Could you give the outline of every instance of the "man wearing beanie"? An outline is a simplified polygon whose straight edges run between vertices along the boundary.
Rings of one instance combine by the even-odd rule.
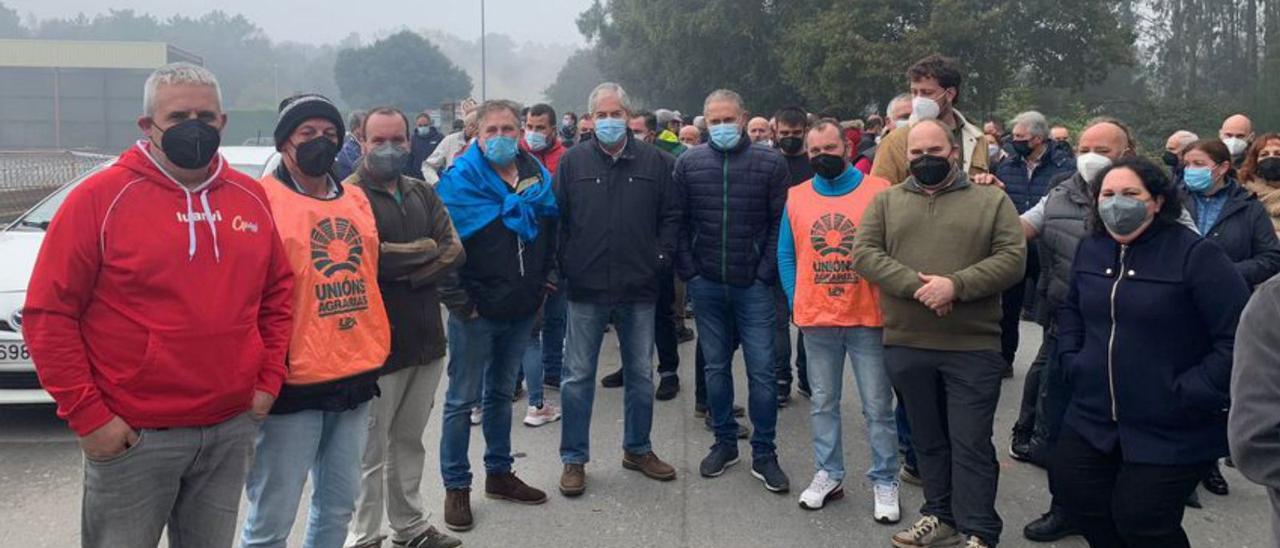
[[[402,112],[389,106],[371,109],[362,125],[363,160],[343,185],[346,190],[363,192],[372,207],[381,243],[378,267],[378,283],[392,328],[391,354],[379,372],[380,397],[374,401],[362,469],[362,488],[346,546],[358,548],[378,547],[386,537],[382,532],[384,507],[391,529],[392,545],[419,548],[447,548],[460,545],[458,540],[442,534],[428,523],[430,513],[425,510],[419,493],[426,454],[423,438],[444,366],[446,343],[436,284],[464,261],[463,247],[444,205],[430,184],[404,175],[398,167],[410,153],[409,127]]]
[[[282,101],[275,136],[282,159],[281,167],[261,180],[273,217],[255,225],[238,219],[230,220],[231,235],[276,227],[295,278],[291,299],[293,313],[285,382],[268,416],[261,424],[245,492],[250,506],[241,534],[241,547],[249,548],[284,546],[287,541],[309,472],[314,483],[304,547],[335,547],[343,545],[360,485],[360,465],[365,446],[371,402],[378,394],[378,375],[390,352],[390,329],[377,278],[380,254],[378,232],[368,198],[363,191],[342,188],[330,174],[344,129],[338,110],[323,96],[311,94],[292,97]]]

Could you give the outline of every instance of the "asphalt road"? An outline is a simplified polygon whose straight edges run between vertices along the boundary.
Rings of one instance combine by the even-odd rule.
[[[862,547],[889,546],[888,537],[897,529],[872,522],[870,485],[861,477],[869,462],[863,424],[849,374],[843,408],[848,496],[815,513],[800,509],[795,500],[813,474],[806,401],[801,396],[779,414],[779,451],[782,465],[792,478],[792,494],[772,495],[750,476],[745,461],[718,479],[699,478],[696,469],[712,438],[693,415],[692,364],[694,345],[681,345],[683,390],[677,400],[657,403],[652,437],[656,453],[676,465],[681,476],[674,482],[658,483],[621,468],[622,392],[615,389],[598,389],[592,435],[593,462],[588,466],[588,492],[579,499],[564,499],[555,490],[561,468],[558,460],[559,422],[535,430],[522,426],[523,403],[513,407],[516,470],[525,481],[552,493],[546,506],[528,507],[473,497],[477,528],[460,536],[468,547],[527,546],[624,547],[668,546],[675,547]],[[50,408],[0,409],[0,547],[68,547],[78,545],[82,461],[73,437]],[[1042,546],[1021,539],[1021,527],[1048,508],[1044,471],[1006,457],[1008,432],[1016,416],[1025,371],[1039,344],[1038,328],[1025,322],[1016,378],[1005,383],[995,427],[1001,466],[998,508],[1006,524],[1002,546]],[[1194,547],[1264,548],[1269,543],[1268,504],[1265,492],[1230,469],[1223,469],[1233,491],[1223,498],[1200,491],[1206,509],[1189,509],[1184,520]],[[436,458],[428,457],[424,495],[439,526],[443,496]],[[922,500],[919,487],[903,486],[904,522],[913,519]],[[482,490],[482,438],[477,427],[472,438],[472,463],[477,472],[477,494]],[[601,361],[602,374],[617,369],[617,345],[607,342]],[[439,442],[439,406],[425,435],[433,454]],[[306,509],[304,505],[289,546],[299,546]],[[740,373],[736,377],[739,401],[745,401],[745,384]],[[1055,544],[1064,547],[1084,547],[1083,539],[1076,538]]]

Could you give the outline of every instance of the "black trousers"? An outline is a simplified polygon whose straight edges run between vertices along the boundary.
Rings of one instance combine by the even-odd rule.
[[[1035,289],[1040,273],[1040,269],[1037,248],[1034,244],[1027,247],[1026,269],[1024,276],[1021,281],[1008,289],[1002,294],[1001,345],[1001,355],[1009,366],[1013,364],[1019,341],[1019,325],[1028,287]]]
[[[791,312],[789,302],[784,290],[779,283],[774,285],[774,294],[777,311],[775,318],[774,354],[775,372],[778,384],[788,388],[792,385],[793,379],[791,368],[792,345],[791,340]],[[809,385],[807,374],[807,359],[804,343],[804,337],[802,332],[798,332],[795,347],[796,358],[795,363],[796,373],[795,380],[801,388],[808,391]]]
[[[1018,418],[1013,428],[1014,437],[1024,436],[1029,437],[1033,434],[1037,418],[1037,406],[1040,396],[1045,367],[1049,359],[1048,350],[1050,346],[1049,333],[1046,328],[1040,348],[1025,377]]]
[[[675,282],[673,274],[669,271],[659,273],[659,292],[658,299],[655,305],[655,324],[654,333],[658,359],[658,371],[661,378],[676,377],[679,364],[678,339],[677,327],[678,321],[674,307],[676,299]]]
[[[953,526],[965,535],[975,535],[992,545],[998,544],[1003,523],[995,507],[999,467],[992,439],[994,415],[998,403],[1005,364],[995,351],[966,352],[925,350],[898,346],[886,346],[884,356],[890,379],[905,405],[924,489],[925,501],[920,511],[922,515],[932,515]]]
[[[1182,526],[1185,501],[1213,462],[1175,466],[1142,464],[1125,462],[1118,447],[1109,453],[1097,450],[1069,426],[1064,426],[1055,448],[1050,472],[1058,491],[1057,498],[1073,523],[1081,529],[1092,548],[1187,548],[1191,545]]]

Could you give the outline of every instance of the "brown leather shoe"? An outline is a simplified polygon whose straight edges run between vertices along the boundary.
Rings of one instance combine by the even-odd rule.
[[[509,472],[502,474],[491,474],[486,476],[485,494],[487,498],[503,500],[530,505],[537,505],[546,502],[547,498],[545,492],[528,486],[513,473]]]
[[[474,524],[469,499],[470,489],[448,489],[446,492],[444,516],[445,527],[453,531],[467,531],[473,528]]]
[[[585,490],[586,479],[584,465],[580,464],[565,464],[561,478],[559,489],[563,496],[570,497],[580,496]]]
[[[670,481],[676,478],[676,470],[670,465],[662,461],[654,452],[651,451],[643,455],[637,455],[624,452],[624,457],[622,463],[623,467],[627,469],[639,471],[649,478],[662,481]]]

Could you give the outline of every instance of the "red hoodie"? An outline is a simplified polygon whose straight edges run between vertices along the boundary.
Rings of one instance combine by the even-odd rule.
[[[561,144],[558,136],[549,139],[550,144],[541,151],[533,151],[524,139],[519,140],[519,147],[523,150],[530,153],[542,163],[553,176],[557,173],[558,165],[566,149]]]
[[[208,182],[189,192],[155,164],[144,141],[123,153],[114,165],[84,181],[68,195],[48,228],[28,289],[23,332],[42,384],[58,403],[58,413],[82,437],[118,416],[135,428],[189,427],[219,423],[249,409],[255,388],[276,395],[285,377],[285,357],[291,326],[290,302],[292,275],[262,187],[253,179],[232,169],[220,155],[214,159]]]

